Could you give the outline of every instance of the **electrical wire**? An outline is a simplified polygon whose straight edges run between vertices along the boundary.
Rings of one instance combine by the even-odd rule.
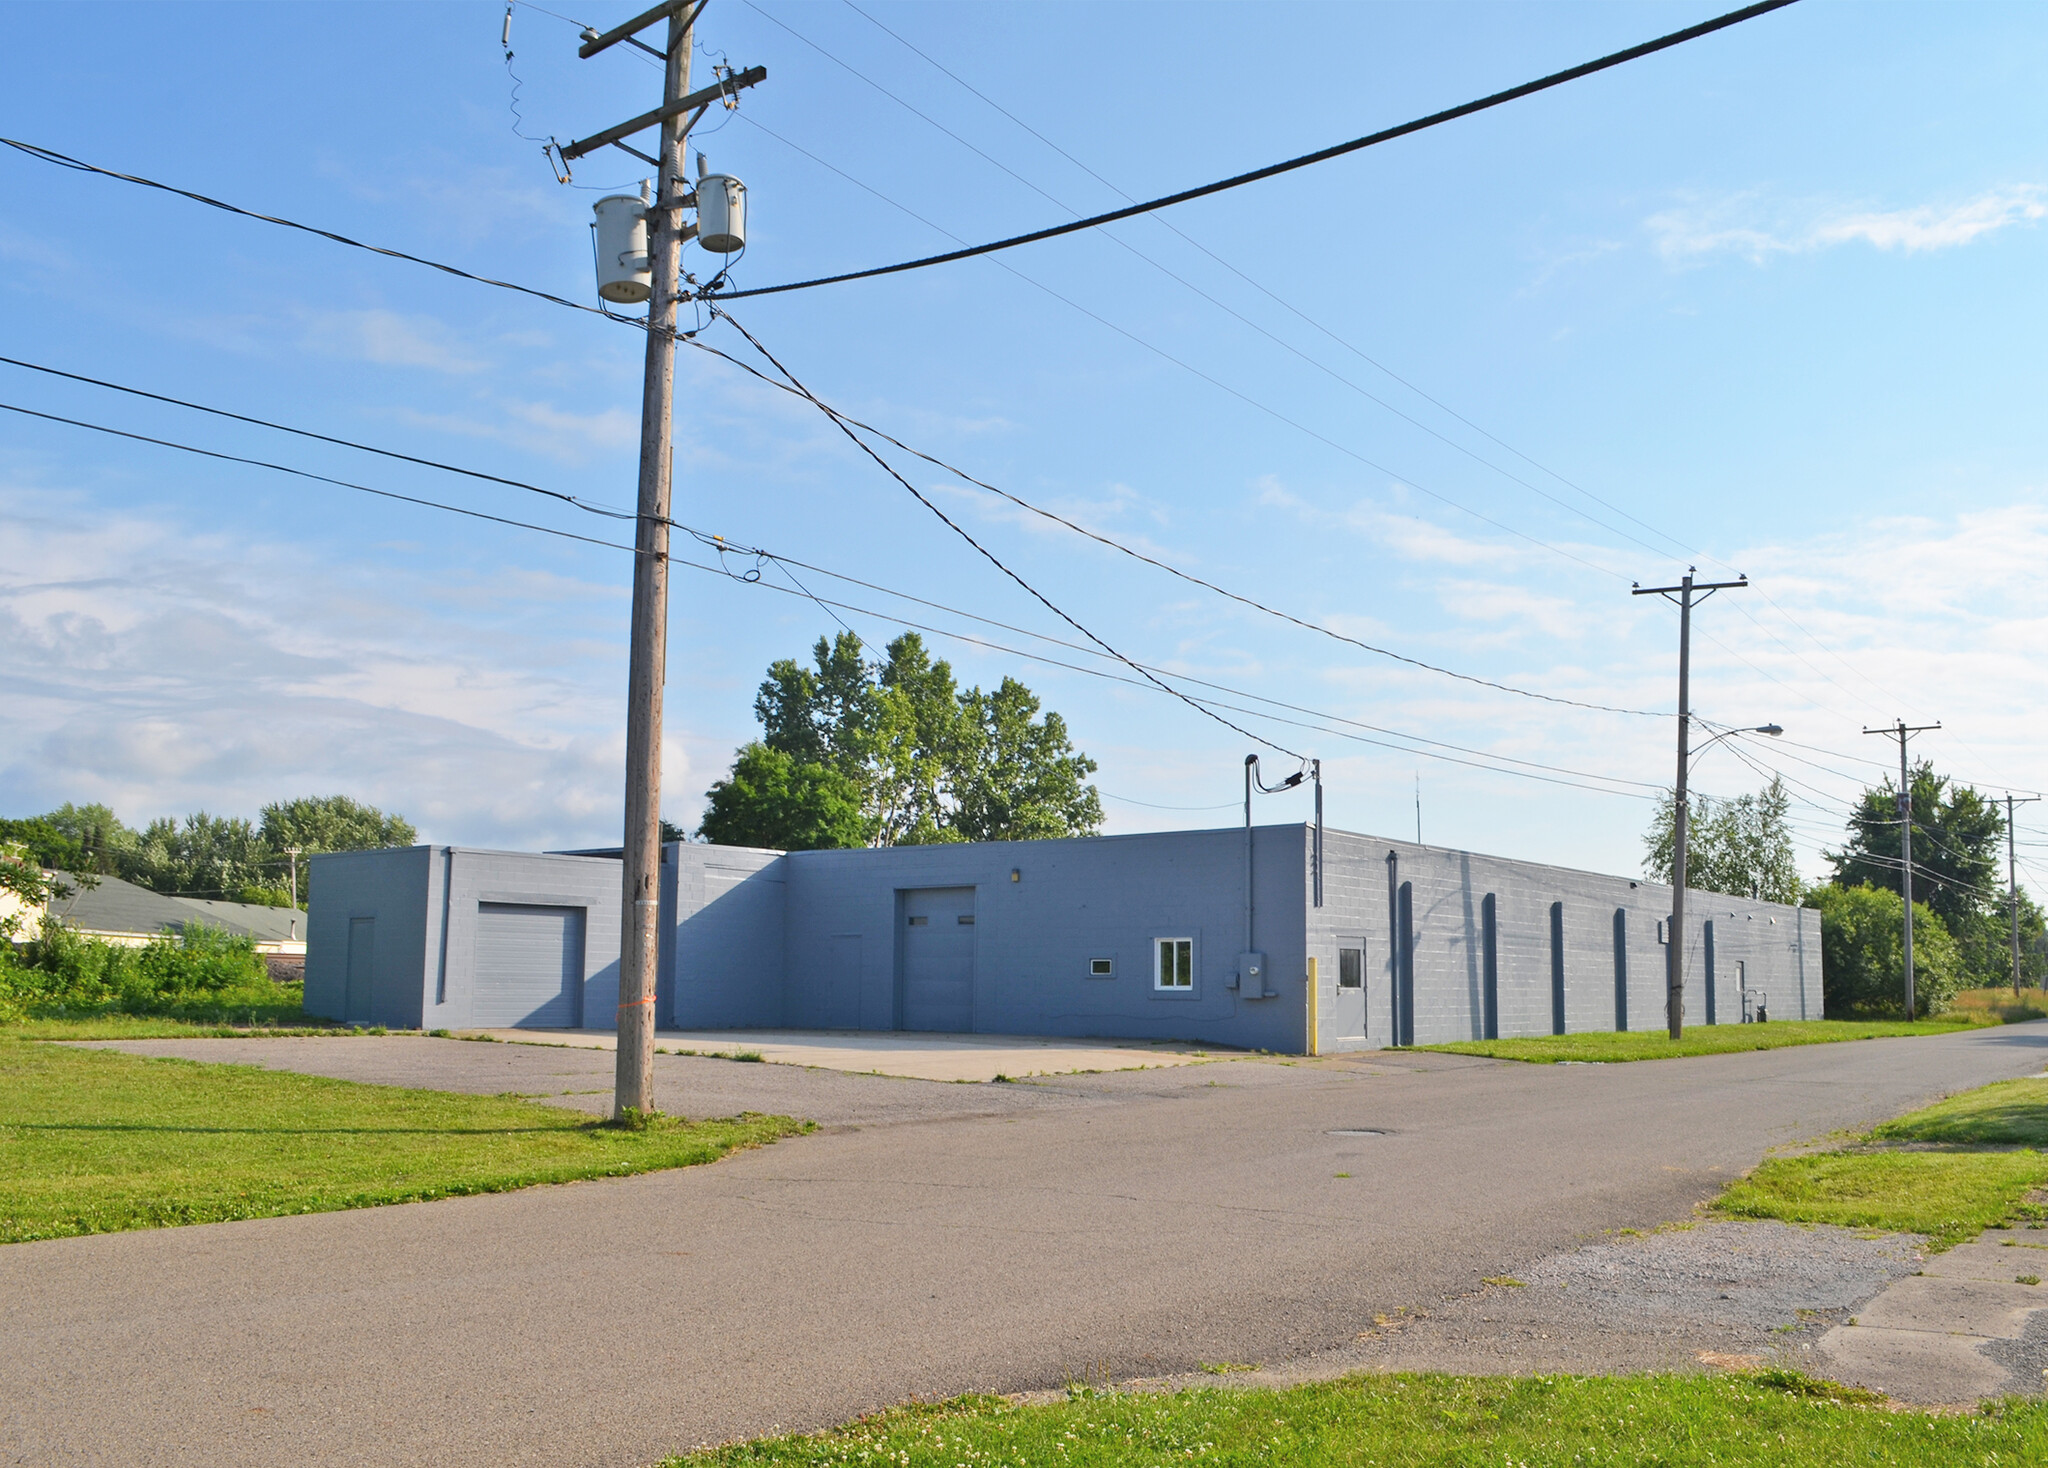
[[[1418,744],[1561,775],[1636,787],[1645,791],[1658,792],[1667,788],[1663,784],[1593,773],[1476,749],[1399,730],[1395,730],[1262,695],[1228,685],[1148,664],[1146,670],[1183,683],[1253,700],[1277,708]],[[721,555],[737,554],[755,557],[758,564],[775,563],[785,568],[792,566],[838,581],[1085,655],[1102,657],[1096,649],[977,614],[891,587],[789,557],[757,546],[744,545],[683,525],[684,532]],[[823,601],[797,583],[800,589],[829,612],[845,604]],[[758,573],[726,573],[749,583],[759,579]],[[1410,753],[1425,752],[1402,746],[1386,746]]]
[[[637,554],[657,554],[631,546],[413,496],[363,485],[279,464],[218,451],[0,402],[0,410],[215,459],[251,466],[390,499],[610,549]]]
[[[1120,236],[1106,228],[1102,231],[1105,237],[1133,256],[1246,327],[1358,395],[1473,461],[1566,511],[1579,516],[1604,530],[1661,557],[1669,552],[1663,547],[1652,545],[1630,532],[1603,520],[1587,511],[1582,507],[1571,503],[1549,492],[1496,463],[1376,394],[1361,384],[1301,349],[1221,299],[1190,280]],[[893,102],[1013,179],[1059,208],[1072,212],[1071,207],[1067,203],[1016,171],[1005,165],[958,133],[947,127],[895,93],[866,75],[775,16],[771,15],[752,0],[744,0],[749,6],[802,42]],[[940,70],[985,102],[989,100],[942,66]],[[1191,243],[1196,243],[1159,215],[1150,216]],[[1196,246],[1219,263],[1225,263],[1204,247]],[[1018,121],[1013,115],[998,106],[997,110],[1013,121]],[[901,37],[884,27],[879,27],[901,42]],[[915,47],[908,47],[926,60],[931,60]],[[866,19],[874,20],[849,3],[849,7],[854,9]],[[849,181],[858,182],[842,172],[842,177],[848,177]],[[940,231],[956,239],[949,231]],[[787,143],[787,139],[778,139]]]
[[[489,277],[409,253],[360,241],[328,230],[237,206],[202,194],[140,176],[97,166],[45,147],[1,136],[0,143],[39,160],[75,171],[89,173],[172,194],[224,212],[324,238],[335,243],[416,264],[463,279],[528,296],[577,311],[629,323],[633,320],[537,289]]]
[[[992,553],[905,478],[854,431],[826,404],[814,396],[750,333],[728,313],[714,306],[713,314],[726,320],[806,399],[826,415],[843,434],[953,532],[1012,581],[1073,628],[1122,663],[1141,673],[1148,681],[1244,737],[1300,760],[1306,755],[1253,734],[1214,712],[1202,703],[1166,685],[1073,618]]]
[[[530,492],[566,503],[586,512],[613,519],[635,521],[636,513],[602,507],[568,494],[521,481],[287,425],[0,354],[0,363],[211,415]]]
[[[1796,0],[1762,0],[1755,4],[1610,55],[1382,131],[1218,181],[1137,204],[996,241],[928,257],[829,276],[722,294],[724,300],[780,293],[884,276],[987,254],[1098,227],[1284,174],[1456,120],[1694,40],[1793,4]]]
[[[1218,700],[1197,698],[1168,687],[1167,692],[1206,711],[1213,708],[1278,722],[1393,751],[1406,756],[1427,758],[1495,773],[1599,793],[1643,800],[1655,800],[1655,795],[1546,774],[1508,768],[1359,735],[1323,724],[1284,718],[1268,712]],[[1158,691],[1161,686],[1157,678],[1136,679],[1014,647],[979,636],[840,601],[830,601],[810,593],[809,599],[840,611],[873,618],[1038,663],[1148,691]],[[791,596],[806,594],[765,581],[736,575],[729,570],[683,559],[673,559],[671,564],[719,575],[733,581]],[[1256,740],[1283,753],[1293,753],[1264,739]],[[1238,695],[1260,702],[1275,702],[1249,693]],[[1192,683],[1203,682],[1177,674],[1165,674]],[[1605,776],[1587,775],[1588,780],[1611,779]],[[1094,656],[1104,656],[1089,649],[1079,649]],[[1339,723],[1334,716],[1322,716]]]
[[[1601,496],[1480,425],[1330,329],[1161,214],[1147,216],[1261,294],[1339,346],[1428,403],[1554,481],[1698,559],[1735,569],[1733,565],[1693,546]],[[1517,484],[1654,553],[1664,553],[1625,530],[1560,499],[1447,436],[1302,351],[1106,230],[1112,240],[1236,319],[1382,407]],[[1129,203],[1138,203],[1130,194],[852,0],[842,0],[849,9],[1062,158]],[[1069,206],[1044,190],[776,18],[768,18],[904,108],[1063,209]],[[1784,606],[1759,587],[1760,598],[1811,643],[1880,694],[1887,691],[1803,625]],[[1748,622],[1816,676],[1848,695],[1849,688],[1789,643],[1739,600],[1737,610]],[[1764,671],[1738,654],[1732,654],[1759,673]]]
[[[1598,712],[1655,718],[1671,717],[1667,713],[1608,705],[1530,690],[1446,668],[1357,639],[1227,589],[1067,519],[903,442],[890,434],[827,405],[806,392],[797,391],[714,346],[692,338],[687,344],[717,357],[777,389],[811,401],[842,425],[867,433],[1035,515],[1178,578],[1277,619],[1371,653],[1439,675],[1531,699]]]

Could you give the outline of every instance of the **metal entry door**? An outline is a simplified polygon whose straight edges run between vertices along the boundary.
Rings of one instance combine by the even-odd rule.
[[[902,1029],[965,1033],[974,1029],[973,1007],[975,892],[974,887],[905,890],[902,900],[902,965],[900,1023]]]
[[[1366,946],[1363,936],[1339,938],[1332,1016],[1333,1034],[1340,1040],[1364,1038],[1367,1034],[1366,986]]]
[[[472,1022],[479,1025],[573,1028],[580,1024],[584,949],[584,910],[578,907],[481,902],[478,908]]]
[[[342,1018],[346,1023],[369,1024],[373,1018],[375,919],[371,915],[350,918]]]

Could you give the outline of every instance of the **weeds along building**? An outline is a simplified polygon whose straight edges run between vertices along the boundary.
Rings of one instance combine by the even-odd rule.
[[[681,1029],[778,1027],[1174,1039],[1293,1053],[1663,1025],[1668,886],[1327,830],[1319,863],[1312,825],[1063,839],[792,853],[685,843],[663,849],[658,1025]],[[392,1027],[615,1027],[622,868],[615,854],[516,853],[424,846],[313,857],[305,1004],[311,1014]],[[1691,1024],[1821,1017],[1820,927],[1816,911],[1698,891],[1688,897],[1686,1021]]]

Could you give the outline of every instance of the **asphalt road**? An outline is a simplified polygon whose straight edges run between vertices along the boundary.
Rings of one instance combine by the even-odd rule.
[[[397,1207],[0,1247],[0,1462],[638,1465],[681,1446],[835,1422],[901,1399],[1183,1371],[1205,1361],[1276,1362],[1352,1343],[1376,1313],[1428,1305],[1572,1247],[1601,1230],[1677,1219],[1773,1146],[1871,1122],[1952,1090],[2043,1069],[2048,1023],[1958,1034],[1628,1065],[1540,1067],[1423,1054],[1301,1063],[1254,1060],[1008,1086],[943,1085],[706,1060],[664,1059],[657,1090],[663,1108],[702,1116],[746,1106],[829,1119],[824,1131],[693,1170]],[[472,1090],[578,1090],[590,1056],[410,1039],[309,1041],[269,1062]],[[242,1041],[196,1051],[227,1058]]]

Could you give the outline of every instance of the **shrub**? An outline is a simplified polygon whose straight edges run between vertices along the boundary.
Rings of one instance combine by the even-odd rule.
[[[140,948],[120,946],[80,934],[46,918],[39,935],[16,956],[0,952],[0,1014],[16,1017],[56,1012],[113,1011],[137,1014],[164,1014],[216,1001],[273,1006],[293,993],[273,983],[251,937],[232,937],[222,930],[194,922],[179,936],[161,934]]]
[[[1848,888],[1829,886],[1814,889],[1807,901],[1822,914],[1822,949],[1825,1013],[1831,1018],[1899,1015],[1903,1008],[1903,898],[1892,890],[1866,885]],[[1914,903],[1916,1018],[1944,1012],[1965,980],[1956,946],[1942,920],[1923,904]]]

